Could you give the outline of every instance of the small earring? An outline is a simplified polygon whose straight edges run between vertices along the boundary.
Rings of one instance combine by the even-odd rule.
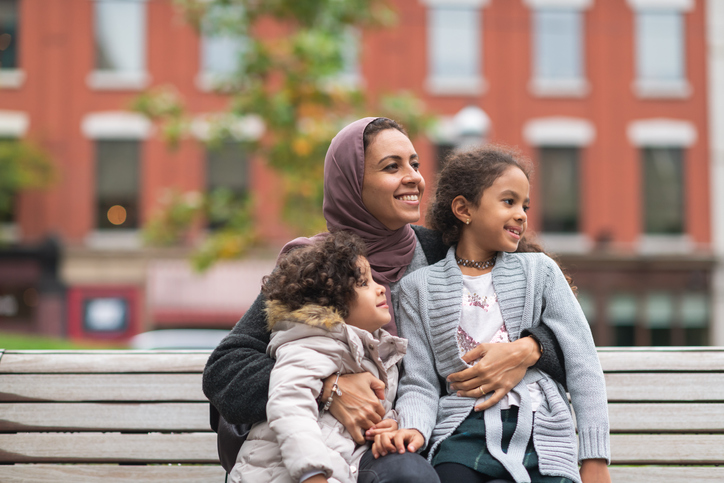
[[[469,219],[467,219],[465,223],[467,225],[469,225],[471,220]]]

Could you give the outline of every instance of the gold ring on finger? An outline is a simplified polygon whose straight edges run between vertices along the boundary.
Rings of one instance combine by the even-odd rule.
[[[485,391],[484,391],[482,386],[479,387],[479,388],[481,395],[481,397],[485,395]]]

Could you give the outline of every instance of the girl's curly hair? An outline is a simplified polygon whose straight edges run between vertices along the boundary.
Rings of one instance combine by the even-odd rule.
[[[274,271],[262,279],[262,292],[268,300],[279,301],[293,311],[309,304],[332,307],[337,310],[343,318],[348,316],[350,303],[356,296],[355,288],[365,282],[365,275],[357,264],[360,257],[366,256],[366,247],[362,239],[352,233],[342,231],[328,235],[311,245],[292,250],[283,256]]]
[[[431,228],[442,233],[443,240],[446,244],[451,245],[458,242],[463,224],[452,212],[452,201],[458,196],[463,196],[475,206],[479,206],[483,191],[488,188],[510,167],[519,168],[529,180],[532,172],[530,164],[521,157],[519,153],[509,148],[502,146],[488,144],[484,146],[461,150],[455,150],[447,156],[438,177],[435,197],[429,207],[426,219]]]

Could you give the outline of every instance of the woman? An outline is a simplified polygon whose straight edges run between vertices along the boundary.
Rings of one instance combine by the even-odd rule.
[[[368,258],[376,281],[390,288],[386,293],[394,300],[397,284],[404,274],[442,259],[447,251],[439,233],[417,226],[410,226],[420,218],[420,200],[426,184],[419,171],[419,159],[410,140],[398,124],[386,118],[365,118],[353,122],[338,133],[331,143],[325,159],[324,215],[330,232],[345,230],[358,234],[367,244]],[[228,422],[250,424],[264,419],[270,371],[275,362],[265,354],[269,336],[264,310],[264,299],[260,295],[249,310],[213,352],[204,371],[203,390],[213,405]],[[464,357],[469,363],[485,355],[477,364],[450,377],[462,396],[476,397],[481,389],[494,394],[486,403],[485,408],[495,404],[522,379],[528,367],[535,365],[559,381],[566,380],[561,360],[557,357],[558,345],[546,327],[540,326],[511,344],[482,344]],[[339,378],[340,396],[335,396],[329,412],[347,428],[359,445],[365,442],[365,431],[383,418],[384,410],[378,399],[384,397],[384,385],[368,373]],[[424,460],[416,454],[405,453],[381,459],[363,458],[358,481],[412,481],[417,470],[427,475]],[[298,239],[285,246],[284,251],[309,243],[309,239]],[[388,331],[397,334],[393,312]],[[331,382],[325,385],[324,401],[330,396]],[[428,481],[437,481],[434,472]]]

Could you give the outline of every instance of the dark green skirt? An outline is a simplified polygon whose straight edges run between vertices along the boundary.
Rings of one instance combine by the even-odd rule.
[[[433,466],[445,463],[456,463],[461,464],[489,477],[512,480],[511,476],[504,466],[490,454],[487,448],[485,434],[484,412],[477,412],[471,411],[470,415],[465,419],[452,435],[442,442],[432,461]],[[569,479],[558,476],[546,476],[541,474],[538,468],[538,459],[531,436],[525,452],[523,463],[529,474],[533,483],[541,482],[550,483],[573,483]],[[502,448],[506,453],[517,423],[518,406],[511,406],[510,409],[501,411],[503,427]]]

